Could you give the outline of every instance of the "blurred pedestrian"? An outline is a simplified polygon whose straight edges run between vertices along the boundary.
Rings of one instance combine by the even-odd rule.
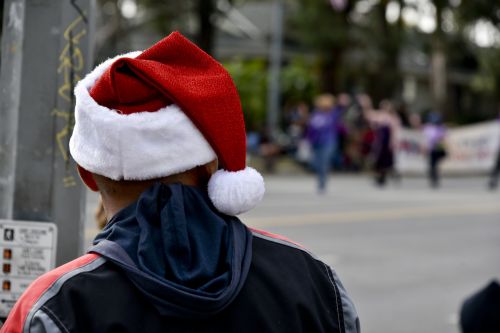
[[[462,333],[496,333],[500,332],[500,285],[497,280],[493,280],[488,285],[465,300],[461,308],[460,315],[460,324]]]
[[[285,118],[286,134],[288,135],[290,142],[286,151],[297,160],[302,163],[301,157],[299,152],[305,139],[305,132],[307,128],[308,121],[309,115],[309,109],[308,105],[304,102],[300,102],[288,108],[285,114]]]
[[[287,109],[285,116],[286,133],[291,137],[292,143],[296,143],[304,137],[304,133],[307,127],[309,116],[309,109],[308,105],[304,102],[300,102],[295,105]]]
[[[376,174],[375,179],[376,184],[383,187],[386,183],[387,176],[394,166],[394,155],[393,150],[391,146],[392,134],[391,129],[389,125],[384,123],[378,123],[375,128],[374,135],[373,151],[374,157],[374,169]]]
[[[363,110],[359,98],[360,95],[356,95],[355,98],[350,101],[342,117],[340,133],[342,155],[343,169],[353,171],[359,171],[363,168],[365,160],[365,146],[367,142],[364,142],[364,138],[367,130],[369,127],[363,115]]]
[[[355,104],[350,108],[348,116],[352,121],[353,127],[359,134],[358,146],[355,149],[359,157],[358,164],[360,169],[368,169],[372,168],[371,155],[374,139],[375,138],[373,125],[372,125],[367,117],[373,109],[371,98],[366,94],[357,94],[355,100]]]
[[[346,166],[346,149],[349,135],[348,128],[344,122],[343,119],[347,112],[347,111],[351,104],[351,98],[349,94],[345,93],[341,93],[337,96],[335,105],[333,109],[333,113],[336,124],[335,134],[336,136],[336,147],[332,154],[332,165],[336,171],[342,169]]]
[[[406,104],[403,102],[399,102],[396,109],[396,113],[399,118],[400,123],[403,128],[409,128],[411,127],[410,114],[408,111]]]
[[[415,112],[413,112],[409,114],[409,120],[410,128],[416,130],[421,130],[422,126],[422,119],[420,114]]]
[[[499,143],[496,155],[495,163],[492,170],[490,174],[489,184],[488,184],[490,189],[493,190],[497,188],[498,184],[498,180],[500,176],[500,142]],[[500,112],[497,119],[497,125],[500,129]],[[497,139],[500,141],[500,137]]]
[[[442,122],[442,116],[436,112],[431,112],[428,117],[428,123],[424,126],[423,131],[425,146],[424,148],[427,153],[428,161],[428,176],[431,187],[436,188],[440,186],[440,179],[439,164],[447,155],[445,143],[446,133],[447,131]]]
[[[332,157],[336,150],[338,145],[337,120],[336,115],[333,111],[335,100],[333,96],[329,94],[322,94],[317,97],[315,101],[315,107],[309,120],[307,131],[307,138],[313,150],[313,159],[312,164],[317,176],[317,186],[319,194],[323,194],[326,190],[327,178],[330,170]]]
[[[365,116],[373,129],[373,139],[371,155],[372,165],[375,176],[375,184],[381,187],[385,186],[389,175],[393,176],[395,179],[399,180],[395,167],[395,158],[394,153],[397,146],[397,138],[400,126],[399,118],[398,118],[391,102],[387,100],[380,101],[380,110],[365,110]]]
[[[269,173],[274,173],[277,160],[282,151],[281,147],[276,141],[271,129],[264,126],[260,133],[259,138],[260,138],[259,145],[259,155],[263,158],[265,171]]]
[[[264,196],[264,181],[259,173],[246,165],[245,127],[239,96],[229,73],[216,61],[179,33],[173,33],[146,50],[108,59],[76,85],[75,127],[68,145],[82,179],[90,189],[100,192],[108,222],[88,253],[41,276],[23,294],[14,306],[0,333],[25,332],[237,332],[241,333],[274,332],[359,333],[359,322],[354,308],[336,274],[331,268],[301,247],[281,236],[248,228],[236,216],[253,208]]]

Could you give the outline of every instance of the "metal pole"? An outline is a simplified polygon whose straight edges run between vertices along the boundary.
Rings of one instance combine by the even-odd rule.
[[[282,57],[283,38],[284,5],[282,0],[275,0],[273,8],[273,28],[271,38],[271,43],[269,61],[270,59],[269,68],[268,100],[267,115],[267,128],[271,136],[274,137],[277,131],[280,109],[280,77]]]
[[[6,4],[8,17],[11,5],[15,3],[24,13],[20,20],[14,21],[19,25],[22,42],[18,46],[17,53],[8,53],[8,46],[4,43],[2,48],[7,55],[2,60],[2,66],[6,63],[21,63],[18,71],[2,72],[2,94],[10,94],[13,101],[9,108],[2,107],[2,116],[8,113],[12,123],[16,122],[17,130],[10,130],[10,142],[14,142],[13,149],[8,156],[10,165],[15,166],[15,173],[11,166],[6,180],[13,178],[13,192],[8,181],[6,188],[12,192],[1,192],[1,202],[5,202],[4,206],[12,205],[5,210],[12,213],[7,217],[16,220],[48,221],[55,222],[58,228],[58,243],[56,264],[62,264],[80,255],[83,250],[84,215],[85,191],[78,179],[74,164],[68,152],[68,141],[72,131],[74,122],[74,108],[73,89],[75,84],[89,69],[92,64],[91,34],[94,5],[92,0],[40,0],[36,1],[8,0]],[[9,17],[5,25],[9,30]],[[16,87],[16,75],[20,82]],[[6,36],[4,40],[8,41],[12,37]]]
[[[13,214],[13,203],[15,176],[15,169],[17,138],[18,114],[20,98],[22,47],[24,32],[24,12],[25,0],[12,0],[4,2],[4,11],[2,37],[2,58],[0,74],[0,100],[2,101],[0,105],[0,219],[11,219]]]

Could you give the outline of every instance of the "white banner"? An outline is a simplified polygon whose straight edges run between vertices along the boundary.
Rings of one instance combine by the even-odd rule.
[[[441,169],[445,174],[458,173],[482,173],[489,172],[493,167],[496,160],[498,149],[500,149],[500,124],[496,121],[492,121],[473,125],[465,126],[448,130],[446,138],[446,145],[447,155],[442,164]],[[424,149],[424,139],[421,131],[402,129],[399,134],[398,147],[396,155],[396,166],[398,170],[403,173],[415,173],[422,174],[426,172],[428,164]]]

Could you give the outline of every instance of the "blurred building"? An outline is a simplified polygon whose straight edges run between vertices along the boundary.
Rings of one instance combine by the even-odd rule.
[[[223,13],[214,20],[216,28],[214,46],[214,56],[220,60],[231,59],[235,57],[248,58],[269,58],[270,41],[273,25],[273,2],[269,1],[248,1],[236,7],[227,4],[218,9]],[[104,58],[109,54],[122,53],[132,50],[142,50],[165,36],[160,33],[152,26],[143,23],[150,18],[147,16],[130,18],[132,28],[127,28],[127,33],[120,36],[115,43],[104,43],[97,57]],[[304,54],[305,50],[300,48],[291,41],[285,38],[283,55],[285,60],[292,54]],[[182,32],[189,37],[193,37],[196,26],[194,22],[194,17],[190,17]],[[101,27],[110,23],[101,21]]]

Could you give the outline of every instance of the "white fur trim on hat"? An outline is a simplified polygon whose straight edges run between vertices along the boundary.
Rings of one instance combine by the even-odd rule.
[[[216,154],[204,137],[187,116],[175,105],[170,105],[155,112],[143,112],[126,115],[100,105],[90,96],[89,91],[97,80],[116,59],[123,57],[135,57],[142,52],[133,52],[128,54],[109,59],[97,67],[82,80],[78,84],[75,89],[76,100],[75,115],[75,125],[69,145],[71,154],[76,162],[84,168],[94,173],[102,175],[115,180],[142,180],[162,177],[182,172],[217,159]]]
[[[208,193],[211,200],[215,207],[221,212],[225,214],[234,216],[250,210],[256,206],[263,198],[265,191],[265,187],[263,178],[254,168],[247,167],[243,170],[232,172],[224,170],[219,170],[211,176],[208,185]]]

